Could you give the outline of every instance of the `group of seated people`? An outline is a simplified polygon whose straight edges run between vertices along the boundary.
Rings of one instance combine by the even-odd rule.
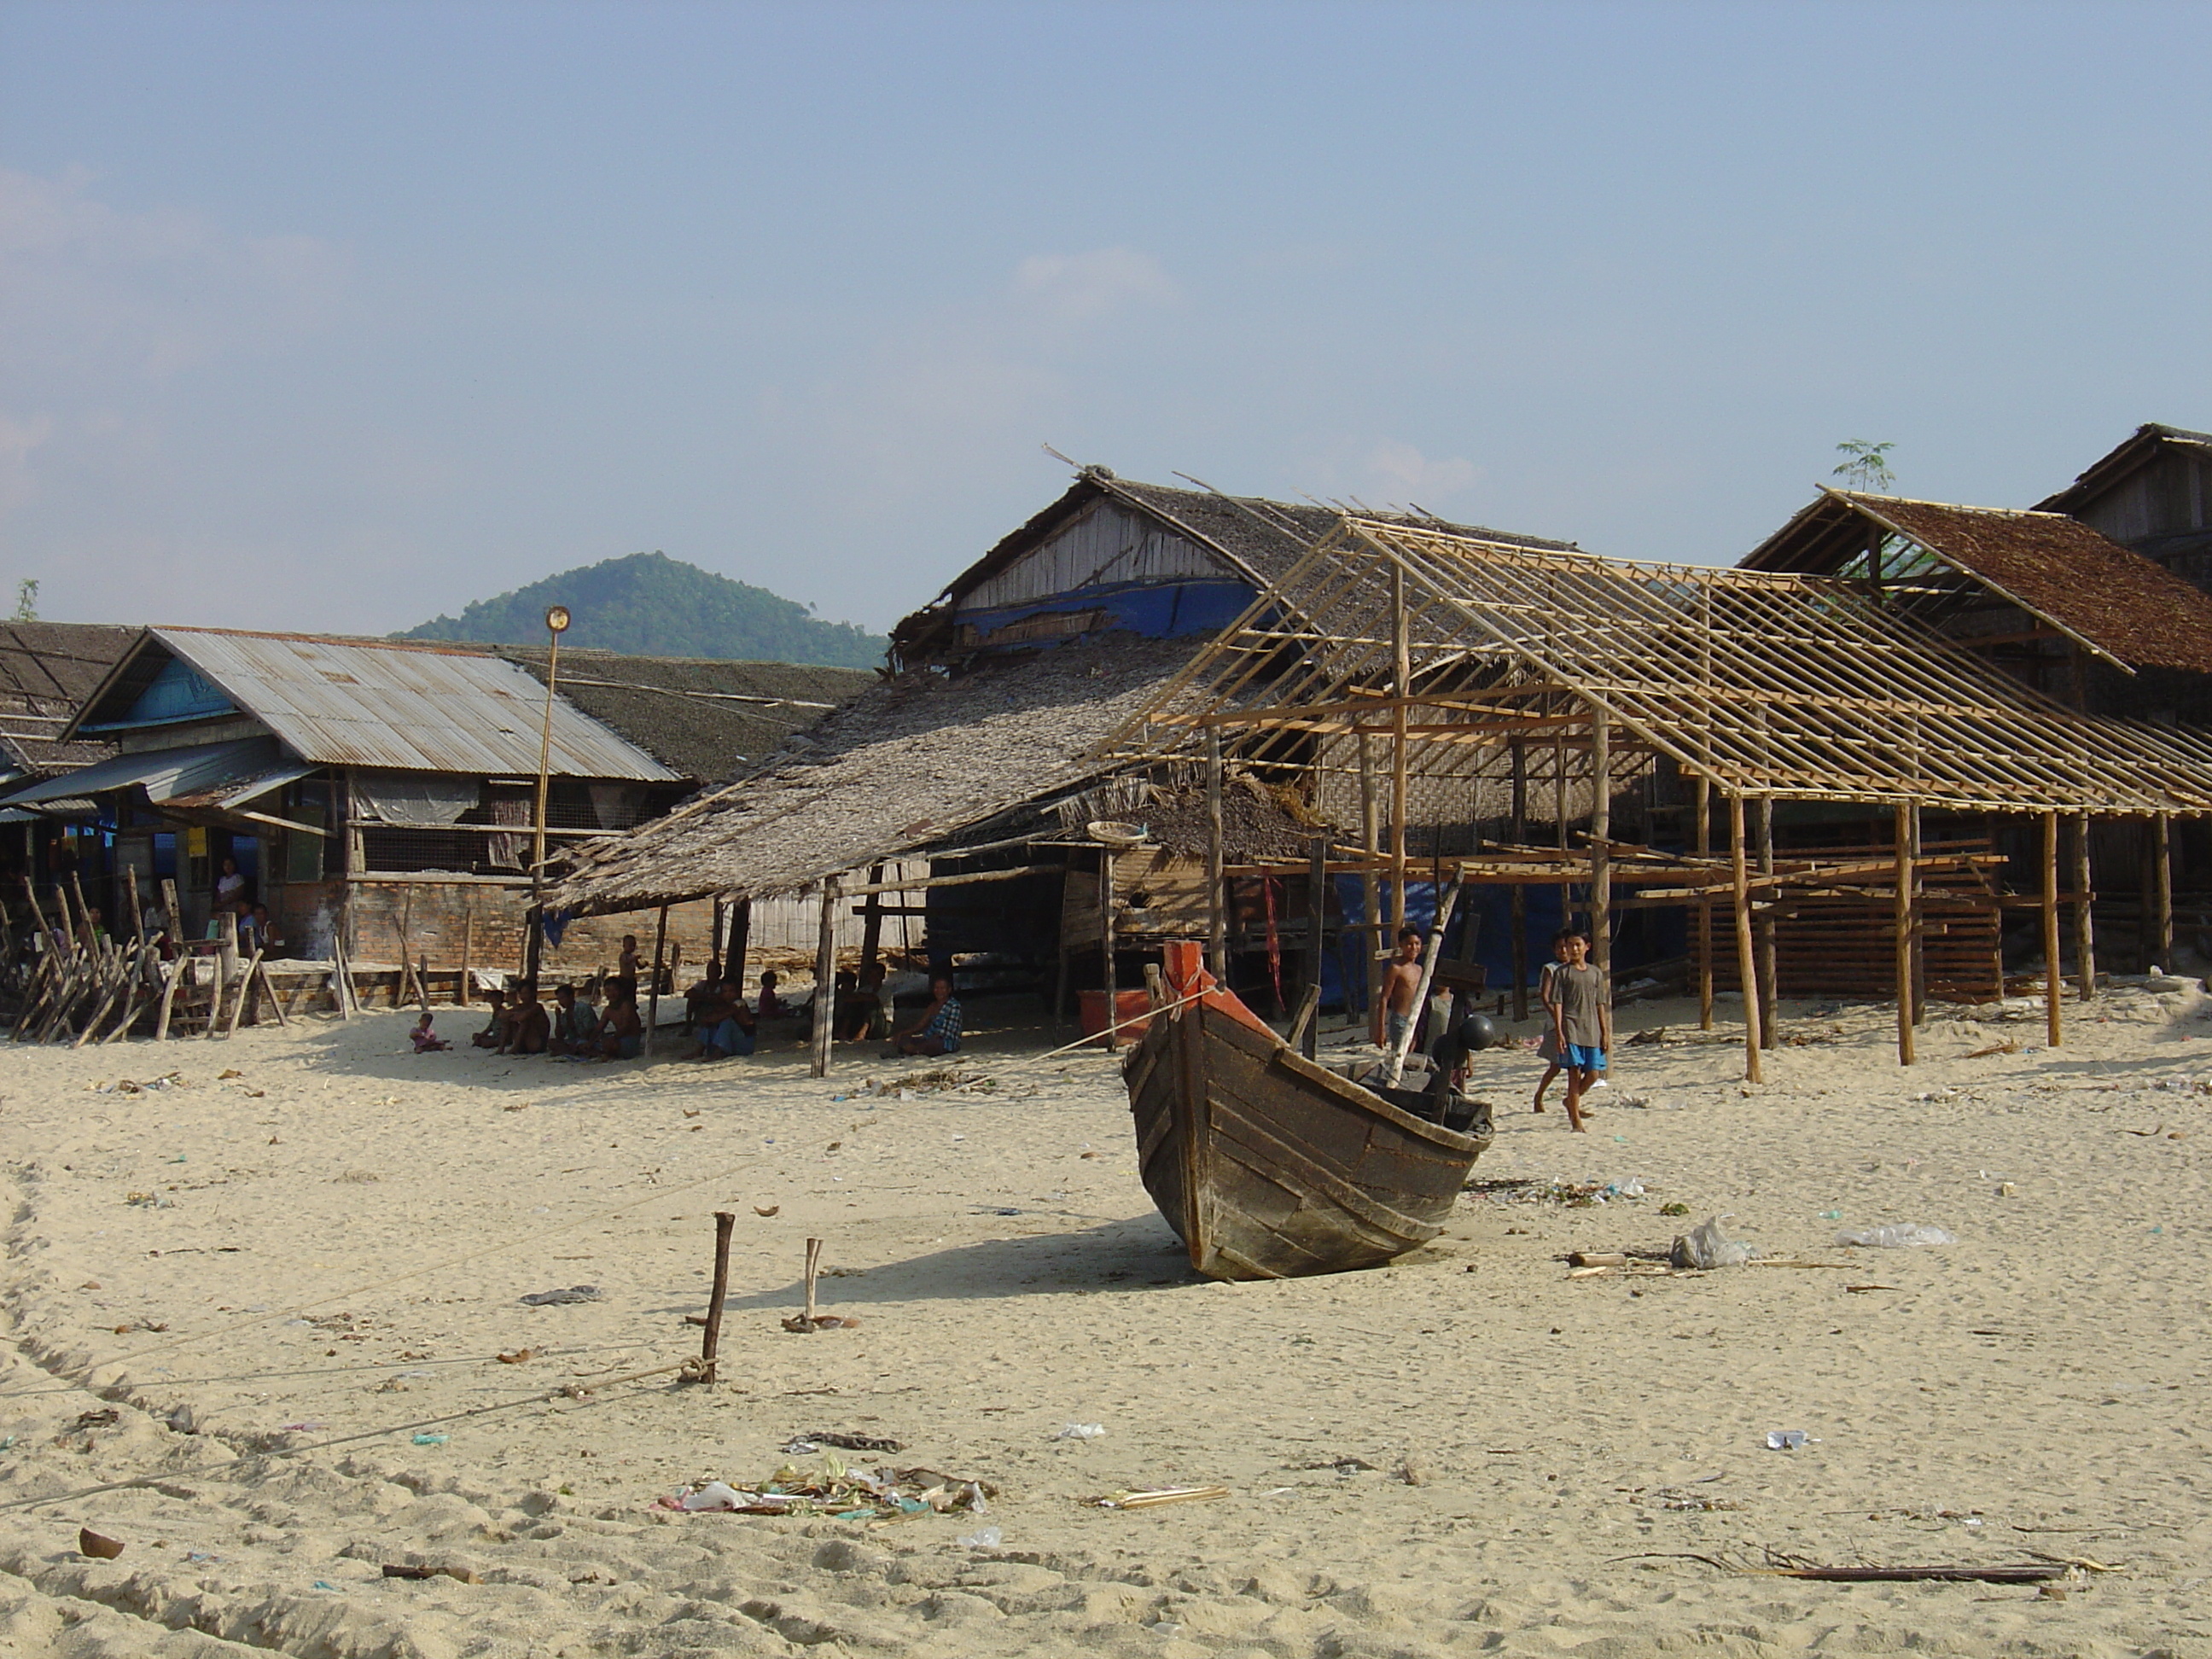
[[[550,1010],[542,1002],[538,985],[526,980],[487,994],[492,1009],[487,1024],[471,1037],[472,1046],[501,1054],[541,1054],[580,1060],[635,1059],[642,1054],[645,1034],[634,979],[612,977],[606,981],[607,1002],[604,1013],[566,981],[556,987]],[[884,1055],[937,1056],[959,1050],[963,1014],[948,972],[932,975],[930,1004],[903,1031],[897,1029],[884,964],[872,962],[858,972],[840,971],[835,983],[834,1032],[843,1041],[858,1043],[876,1036],[891,1042]],[[711,970],[685,994],[685,1027],[693,1044],[684,1060],[712,1060],[755,1054],[762,1021],[799,1015],[805,1005],[787,1005],[778,994],[779,976],[772,969],[761,974],[757,1000],[749,1006],[740,981]],[[417,1052],[429,1052],[449,1046],[435,1037],[427,1012],[412,1033]]]
[[[607,1003],[604,1013],[580,994],[573,984],[563,982],[556,988],[550,1011],[543,1003],[536,982],[520,981],[505,991],[489,990],[490,1018],[483,1029],[471,1036],[471,1045],[501,1054],[543,1054],[579,1060],[606,1060],[638,1058],[643,1051],[643,1024],[638,1011],[635,984],[623,979],[607,981]],[[418,1051],[425,1051],[436,1041],[428,1037],[428,1015],[415,1034]]]

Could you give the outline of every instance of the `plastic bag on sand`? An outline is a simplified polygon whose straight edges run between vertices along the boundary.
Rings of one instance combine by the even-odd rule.
[[[1944,1229],[1923,1224],[1893,1224],[1840,1232],[1834,1238],[1838,1245],[1874,1248],[1905,1248],[1949,1244],[1957,1242],[1955,1236]]]
[[[1717,1215],[1674,1240],[1670,1259],[1673,1267],[1710,1269],[1746,1263],[1756,1256],[1757,1251],[1749,1244],[1727,1239],[1720,1224],[1728,1217]]]
[[[1001,1528],[991,1525],[962,1536],[956,1541],[962,1547],[981,1549],[995,1549],[1002,1547],[1004,1535]]]
[[[681,1508],[689,1511],[733,1510],[740,1506],[739,1494],[725,1482],[714,1481],[684,1495],[681,1500]]]

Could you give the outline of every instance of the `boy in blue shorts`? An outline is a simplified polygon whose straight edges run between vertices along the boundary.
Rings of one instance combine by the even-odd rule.
[[[1611,1039],[1610,976],[1589,961],[1589,937],[1578,930],[1570,930],[1559,940],[1565,960],[1552,975],[1548,994],[1560,1060],[1568,1074],[1565,1109],[1572,1132],[1586,1133],[1581,1106],[1583,1096],[1607,1066]]]

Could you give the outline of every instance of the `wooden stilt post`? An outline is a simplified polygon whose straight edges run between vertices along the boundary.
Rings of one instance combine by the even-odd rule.
[[[2043,812],[2042,885],[2042,939],[2045,960],[2047,1042],[2054,1048],[2063,1045],[2062,993],[2058,891],[2058,815],[2054,810]]]
[[[1118,1000],[1117,929],[1115,849],[1109,846],[1100,848],[1097,891],[1103,976],[1105,1006],[1103,1044],[1109,1052],[1117,1050],[1122,1042],[1117,1029],[1120,1019]]]
[[[1318,1005],[1322,983],[1328,878],[1326,867],[1329,838],[1316,835],[1310,843],[1307,889],[1308,951],[1307,956],[1307,994],[1311,1004],[1308,1017],[1299,1034],[1298,1045],[1305,1059],[1316,1059],[1318,1043]]]
[[[832,876],[823,880],[815,969],[816,988],[812,1011],[811,1077],[822,1078],[827,1076],[831,1060],[835,1024],[836,927],[839,887],[837,878]]]
[[[734,902],[725,952],[724,974],[726,980],[736,986],[742,996],[749,949],[750,902],[749,897],[739,897]]]
[[[1911,1012],[1916,1027],[1925,1023],[1927,1013],[1925,928],[1925,883],[1921,872],[1923,829],[1921,804],[1917,799],[1909,804],[1908,815],[1912,875],[1911,888]]]
[[[1601,971],[1611,972],[1611,903],[1609,850],[1612,787],[1608,715],[1604,708],[1592,703],[1589,711],[1592,759],[1591,875],[1591,908],[1592,958]]]
[[[1408,710],[1406,701],[1410,696],[1410,647],[1403,568],[1394,561],[1389,577],[1393,643],[1391,823],[1392,878],[1391,927],[1389,938],[1378,942],[1378,951],[1386,946],[1395,950],[1396,932],[1406,925],[1407,862],[1407,859],[1408,732]]]
[[[735,1214],[729,1212],[715,1212],[716,1239],[710,1304],[707,1312],[697,1381],[709,1384],[717,1381],[717,1363],[720,1331],[728,1289],[729,1258]]]
[[[1562,866],[1565,865],[1569,845],[1567,822],[1569,793],[1566,753],[1564,733],[1555,729],[1553,740],[1555,841]],[[1571,884],[1563,882],[1559,888],[1561,927],[1570,926],[1573,922]]]
[[[455,1006],[465,1007],[471,1006],[473,1000],[472,981],[474,905],[472,887],[464,886],[459,977],[455,996]]]
[[[659,906],[657,917],[651,983],[648,989],[648,1008],[642,1046],[643,1053],[649,1057],[654,1051],[658,1027],[657,1016],[663,969],[668,906]]]
[[[215,981],[211,993],[207,1024],[201,1034],[203,1040],[213,1040],[224,1006],[227,994],[237,970],[238,958],[237,919],[234,911],[226,909],[220,916]]]
[[[1775,921],[1771,912],[1778,896],[1770,888],[1766,896],[1766,914],[1758,916],[1755,934],[1759,1012],[1763,1048],[1778,1048],[1778,982]],[[1759,867],[1762,876],[1771,876],[1774,872],[1773,807],[1772,797],[1759,797],[1757,824]]]
[[[880,894],[872,891],[865,897],[862,912],[863,924],[862,943],[859,968],[862,975],[876,960],[879,952],[882,921],[882,902]],[[879,886],[883,882],[885,866],[879,862],[870,866],[868,880],[871,888]]]
[[[1528,1018],[1528,974],[1526,886],[1517,881],[1510,885],[1509,894],[1511,957],[1513,977],[1513,1018],[1517,1023]],[[1517,847],[1525,845],[1527,837],[1527,772],[1525,744],[1520,738],[1510,740],[1510,840]]]
[[[1210,725],[1206,729],[1206,797],[1207,818],[1206,869],[1208,902],[1208,967],[1218,981],[1226,988],[1229,981],[1225,959],[1227,935],[1224,868],[1223,769],[1219,727]]]
[[[1761,1037],[1749,895],[1749,876],[1743,796],[1731,793],[1729,805],[1735,926],[1746,1030],[1746,1080],[1762,1083]]]
[[[1712,917],[1711,900],[1700,897],[1695,908],[1700,1031],[1712,1030],[1714,988]],[[1711,781],[1701,774],[1693,781],[1694,850],[1701,860],[1711,855]]]
[[[1893,908],[1899,1064],[1908,1066],[1917,1062],[1912,990],[1913,918],[1912,897],[1916,872],[1912,858],[1909,804],[1899,803],[1894,809],[1894,888]]]
[[[1369,735],[1363,731],[1357,738],[1364,863],[1362,873],[1363,908],[1361,939],[1364,1000],[1371,1018],[1380,988],[1380,956],[1383,943],[1376,866],[1380,858],[1380,835],[1375,793],[1371,747]]]
[[[2160,812],[2154,814],[2152,830],[2152,908],[2150,935],[2157,966],[2170,974],[2172,969],[2174,937],[2171,814]]]
[[[2077,982],[2080,1000],[2085,1002],[2094,1000],[2097,988],[2093,917],[2091,842],[2092,820],[2087,811],[2075,816],[2073,875],[2075,890],[2074,917],[2077,963]]]

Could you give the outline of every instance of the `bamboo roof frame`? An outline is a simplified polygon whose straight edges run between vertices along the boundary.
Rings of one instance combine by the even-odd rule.
[[[1101,744],[1100,757],[1130,763],[1184,751],[1196,731],[1212,726],[1250,763],[1289,737],[1310,743],[1304,766],[1346,770],[1355,732],[1384,735],[1402,720],[1409,773],[1428,779],[1469,778],[1516,737],[1564,769],[1602,721],[1617,757],[1663,756],[1726,795],[2005,812],[2212,815],[2212,744],[2192,732],[2082,714],[2019,683],[1917,620],[1881,608],[1850,581],[1789,573],[1627,561],[1526,546],[1347,514]]]

